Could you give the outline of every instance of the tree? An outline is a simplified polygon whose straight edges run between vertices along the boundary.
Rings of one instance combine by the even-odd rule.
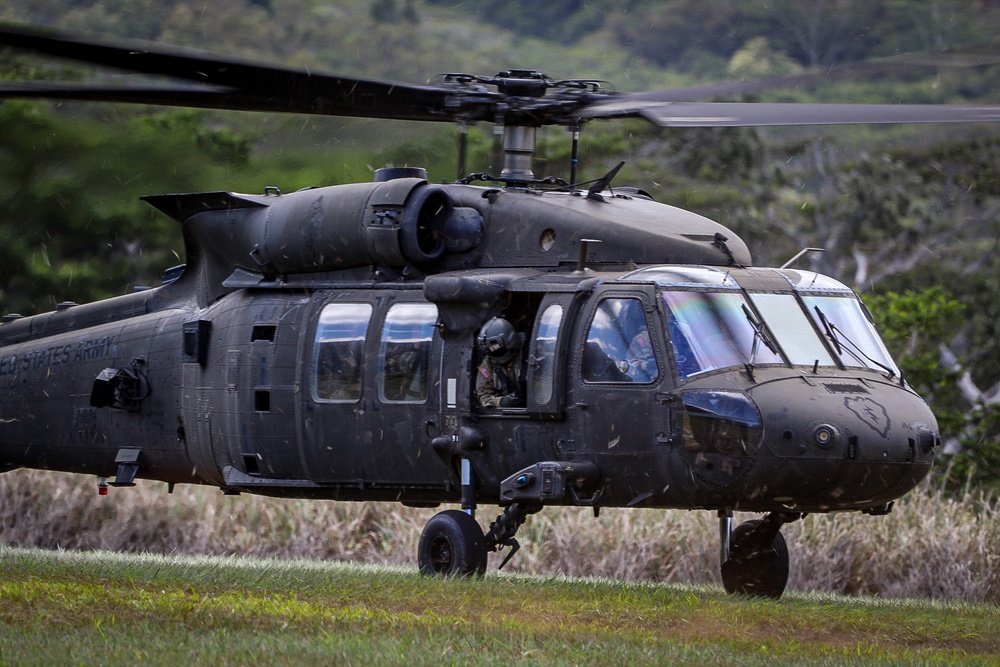
[[[46,104],[12,101],[0,106],[0,182],[6,196],[0,199],[0,312],[27,314],[49,310],[60,301],[86,302],[127,292],[139,285],[155,285],[162,270],[183,261],[179,227],[139,200],[143,194],[210,189],[220,180],[211,173],[216,169],[230,171],[246,163],[250,139],[222,128],[208,130],[197,112],[183,111],[157,115],[137,114],[110,125],[86,118],[58,116]]]
[[[937,473],[948,476],[952,486],[961,487],[968,479],[1000,489],[1000,382],[985,391],[977,386],[968,367],[964,367],[945,342],[953,338],[955,323],[968,318],[968,310],[941,285],[917,291],[890,292],[865,297],[886,343],[893,353],[909,384],[928,401],[937,418],[944,445],[944,454]]]
[[[783,53],[772,49],[767,38],[763,37],[756,37],[751,39],[732,55],[726,72],[736,79],[744,80],[783,76],[800,73],[803,68]]]

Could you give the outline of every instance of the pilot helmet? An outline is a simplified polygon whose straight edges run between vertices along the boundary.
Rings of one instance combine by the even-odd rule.
[[[521,339],[511,324],[503,318],[495,317],[487,322],[482,328],[478,340],[480,346],[488,356],[500,362],[508,362],[521,346]]]

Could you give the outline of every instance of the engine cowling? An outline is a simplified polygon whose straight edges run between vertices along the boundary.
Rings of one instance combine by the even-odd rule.
[[[273,192],[263,195],[246,195],[223,192],[149,196],[143,199],[184,225],[189,259],[204,255],[206,261],[229,272],[241,268],[270,276],[333,271],[371,265],[396,267],[425,266],[441,258],[447,247],[445,226],[456,213],[452,197],[443,189],[419,178],[400,178],[385,182],[342,185],[302,190],[285,195]]]

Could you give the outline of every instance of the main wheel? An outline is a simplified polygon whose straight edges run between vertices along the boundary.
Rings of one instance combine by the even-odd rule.
[[[479,576],[485,573],[487,562],[487,551],[483,531],[474,518],[464,512],[456,510],[446,510],[435,515],[430,519],[422,531],[418,547],[418,562],[421,572],[426,575],[447,576],[455,575],[464,576],[475,575]]]
[[[760,539],[754,539],[753,529],[759,524],[760,520],[753,520],[740,524],[733,532],[731,538],[730,558],[721,567],[722,580],[726,591],[731,594],[740,594],[779,599],[787,583],[789,572],[789,556],[786,542],[780,531],[776,532],[770,545],[762,544]]]

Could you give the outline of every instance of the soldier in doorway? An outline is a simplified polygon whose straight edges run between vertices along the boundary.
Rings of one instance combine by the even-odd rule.
[[[485,355],[478,369],[476,388],[479,402],[482,407],[523,407],[526,403],[521,381],[521,337],[507,320],[497,317],[488,321],[480,331],[478,342]]]

